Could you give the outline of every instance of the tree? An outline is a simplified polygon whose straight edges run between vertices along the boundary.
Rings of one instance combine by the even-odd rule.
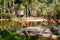
[[[3,3],[3,0],[0,0],[0,5],[4,4]]]
[[[59,3],[56,7],[57,16],[58,20],[60,16],[60,5]]]
[[[27,15],[30,14],[29,12],[30,10],[29,7],[30,9],[30,5],[32,1],[32,0],[24,0],[23,4],[25,7],[26,13],[26,17],[31,15]]]

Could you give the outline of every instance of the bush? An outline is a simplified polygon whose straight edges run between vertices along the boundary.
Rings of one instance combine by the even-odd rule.
[[[20,36],[20,35],[15,33],[13,30],[8,30],[10,29],[6,30],[8,29],[3,29],[5,30],[1,30],[0,33],[0,40],[25,40],[29,38],[25,36]]]
[[[11,30],[2,30],[4,31],[0,31],[0,40],[12,40],[10,39],[15,40],[20,40],[20,36],[18,34],[14,34],[16,33]]]

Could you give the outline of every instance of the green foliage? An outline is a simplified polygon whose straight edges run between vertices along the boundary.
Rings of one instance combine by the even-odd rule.
[[[26,6],[28,5],[28,1],[26,0],[25,0],[23,4]]]
[[[15,10],[21,9],[19,7],[19,4],[15,4],[14,6]]]
[[[37,0],[41,3],[44,3],[51,2],[51,0]]]
[[[2,21],[2,23],[0,25],[9,27],[11,25],[15,23],[11,21]]]
[[[20,36],[17,34],[13,34],[15,33],[11,30],[4,30],[0,32],[1,38],[0,36],[1,40],[20,40]]]
[[[15,32],[11,30],[7,29],[9,30],[4,29],[6,30],[1,30],[0,33],[0,40],[26,40],[26,36],[20,36],[19,34],[15,34]]]
[[[41,36],[41,40],[50,40],[50,38],[42,37]]]
[[[37,0],[41,3],[46,3],[44,2],[48,3],[46,2],[51,3],[54,1],[52,0]]]
[[[2,1],[3,0],[0,0],[0,4]]]
[[[13,15],[9,13],[4,14],[0,13],[0,19],[1,17],[4,18],[10,19]]]
[[[47,3],[52,3],[54,1],[52,0],[46,0],[49,2]]]
[[[34,0],[26,0],[28,1],[28,5],[29,4]]]
[[[4,40],[3,39],[0,35],[0,40]]]
[[[2,14],[7,18],[10,19],[13,15],[9,13],[4,14],[6,15]]]
[[[43,3],[44,0],[37,0],[42,3]]]
[[[11,2],[13,0],[7,0],[5,1],[10,1]]]
[[[4,4],[3,3],[3,0],[0,0],[0,5]]]
[[[59,1],[60,3],[60,0]]]
[[[60,16],[60,4],[56,6],[57,17],[58,16]]]
[[[5,21],[4,25],[7,26],[14,24],[13,22],[9,21],[5,22],[7,21]]]
[[[1,19],[2,15],[0,12],[0,17]]]

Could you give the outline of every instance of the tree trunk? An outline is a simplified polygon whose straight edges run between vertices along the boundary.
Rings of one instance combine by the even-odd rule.
[[[28,12],[27,14],[28,9],[29,8],[25,7],[26,17],[28,16]]]
[[[15,14],[14,7],[14,2],[16,1],[13,0],[13,5],[12,10],[13,8],[13,14]]]
[[[26,13],[26,17],[32,16],[31,15],[31,11],[29,6],[27,7],[25,7]]]

